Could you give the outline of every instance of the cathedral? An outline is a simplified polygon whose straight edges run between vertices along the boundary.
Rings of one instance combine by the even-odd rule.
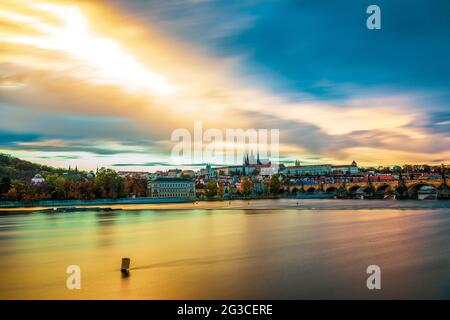
[[[242,170],[244,175],[249,175],[253,174],[254,171],[258,169],[258,170],[262,167],[270,166],[271,164],[270,160],[268,158],[264,159],[260,159],[259,153],[258,151],[256,159],[252,150],[249,156],[248,152],[245,156],[244,154],[243,165]]]

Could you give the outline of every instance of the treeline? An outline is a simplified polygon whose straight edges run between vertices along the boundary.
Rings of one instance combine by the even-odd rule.
[[[241,185],[239,189],[232,185],[227,186],[227,192],[230,197],[247,197],[252,195],[259,196],[274,196],[285,192],[285,188],[289,185],[289,179],[285,178],[283,181],[280,177],[277,173],[277,175],[272,175],[271,178],[264,181],[257,181],[248,176],[243,176],[240,181]],[[209,199],[223,199],[225,194],[225,187],[223,182],[211,179],[205,186],[197,186],[197,189],[203,189],[205,196]],[[198,196],[202,195],[199,191]]]
[[[370,172],[386,174],[397,174],[401,172],[404,174],[428,174],[432,173],[437,174],[448,174],[449,170],[448,165],[440,164],[442,165],[430,165],[424,164],[416,165],[404,164],[403,166],[385,167],[386,166],[372,167],[367,167],[361,168],[362,172]]]
[[[0,178],[8,178],[12,180],[30,180],[34,175],[38,173],[45,174],[52,173],[61,175],[70,171],[63,168],[55,168],[50,166],[42,165],[23,160],[9,155],[0,153]]]
[[[147,195],[147,178],[131,177],[121,178],[114,170],[103,168],[99,169],[96,174],[75,170],[56,169],[51,167],[45,167],[49,170],[36,171],[43,167],[25,161],[10,157],[9,167],[22,167],[21,172],[11,172],[10,176],[5,176],[5,171],[3,167],[0,183],[0,201],[16,201],[31,202],[47,200],[64,200],[68,199],[81,200],[89,200],[101,198],[109,198],[114,199],[122,197],[142,197]],[[36,184],[32,183],[31,178],[38,172],[44,177],[45,183]]]

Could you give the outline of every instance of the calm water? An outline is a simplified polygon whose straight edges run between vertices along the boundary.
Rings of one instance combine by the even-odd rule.
[[[143,206],[123,206],[125,210],[112,212],[46,213],[1,213],[0,218],[0,299],[149,299],[284,298],[291,299],[314,298],[450,298],[450,203],[441,201],[420,202],[416,201],[267,200],[250,202],[225,202],[159,206],[165,210],[147,209]],[[366,287],[366,267],[373,264],[381,266],[381,291],[369,291]],[[81,267],[81,290],[66,290],[66,266],[75,264]],[[131,257],[131,274],[126,279],[119,272],[121,257]]]

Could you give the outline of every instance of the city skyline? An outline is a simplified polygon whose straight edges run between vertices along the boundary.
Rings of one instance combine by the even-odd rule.
[[[449,62],[450,45],[446,39],[450,33],[450,22],[443,16],[450,5],[442,0],[426,5],[418,1],[409,1],[407,13],[401,1],[378,1],[382,14],[382,30],[366,29],[366,4],[359,1],[315,5],[313,1],[302,2],[208,1],[107,1],[102,3],[86,1],[24,1],[18,0],[0,4],[0,112],[0,151],[27,160],[59,167],[75,166],[88,170],[103,166],[123,170],[153,171],[171,164],[171,133],[178,128],[192,129],[194,121],[202,121],[206,128],[216,128],[224,132],[227,128],[275,128],[280,130],[280,155],[282,161],[345,164],[354,160],[362,166],[428,163],[438,165],[450,161]]]

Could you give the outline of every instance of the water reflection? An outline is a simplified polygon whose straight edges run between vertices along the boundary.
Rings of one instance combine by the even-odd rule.
[[[250,209],[239,208],[222,210],[210,208],[175,209],[163,211],[148,210],[101,212],[42,213],[0,216],[0,267],[3,271],[0,280],[0,298],[77,299],[125,299],[266,298],[450,298],[449,278],[450,262],[450,216],[448,208],[441,207],[418,210],[392,208],[380,209],[377,202],[372,210],[350,210],[326,209],[336,202],[310,205],[323,207],[319,210],[300,210],[287,203],[283,209],[275,210],[273,205],[256,204]],[[71,264],[80,265],[82,272],[82,290],[70,291],[65,288],[65,268]],[[380,292],[369,291],[365,286],[367,265],[378,264],[382,270],[382,288]],[[120,271],[120,259],[126,256],[131,258],[130,277],[124,277]]]

